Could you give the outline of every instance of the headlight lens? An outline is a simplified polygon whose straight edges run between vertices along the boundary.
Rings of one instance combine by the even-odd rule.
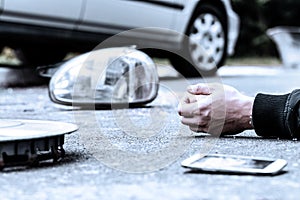
[[[93,51],[74,58],[63,64],[50,80],[49,88],[51,100],[57,103],[66,105],[81,106],[93,105],[98,106],[108,106],[114,104],[127,104],[131,105],[138,104],[145,104],[151,102],[157,96],[158,88],[158,76],[155,64],[151,58],[144,53],[131,47],[119,47],[117,48],[110,48]]]

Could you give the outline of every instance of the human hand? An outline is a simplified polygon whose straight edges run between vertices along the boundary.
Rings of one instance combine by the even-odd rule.
[[[211,83],[207,84],[201,83],[200,84],[192,85],[187,88],[187,93],[186,95],[179,105],[178,112],[182,117],[182,124],[189,126],[192,131],[209,133],[213,135],[226,134],[236,134],[248,129],[252,129],[251,120],[254,98],[244,95],[234,88],[230,86],[217,83]]]

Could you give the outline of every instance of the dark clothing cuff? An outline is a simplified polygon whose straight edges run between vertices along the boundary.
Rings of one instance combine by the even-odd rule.
[[[286,112],[285,108],[289,94],[283,95],[274,95],[258,94],[255,99],[253,107],[252,116],[252,122],[256,133],[260,136],[267,137],[271,137],[273,136],[283,138],[290,138],[291,136],[288,129],[285,126],[285,122]]]

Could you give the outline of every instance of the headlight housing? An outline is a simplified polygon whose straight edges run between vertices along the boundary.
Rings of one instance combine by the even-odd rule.
[[[156,66],[152,59],[144,53],[132,47],[116,47],[97,50],[81,55],[70,60],[63,64],[57,72],[53,76],[50,81],[49,88],[50,97],[53,102],[65,105],[82,106],[91,106],[100,107],[114,105],[139,105],[148,103],[155,99],[157,95],[159,81]]]

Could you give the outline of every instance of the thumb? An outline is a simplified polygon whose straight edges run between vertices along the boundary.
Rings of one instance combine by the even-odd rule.
[[[210,89],[209,88],[206,84],[202,83],[198,83],[200,84],[192,85],[188,86],[187,89],[188,92],[195,95],[210,95],[211,93]]]

